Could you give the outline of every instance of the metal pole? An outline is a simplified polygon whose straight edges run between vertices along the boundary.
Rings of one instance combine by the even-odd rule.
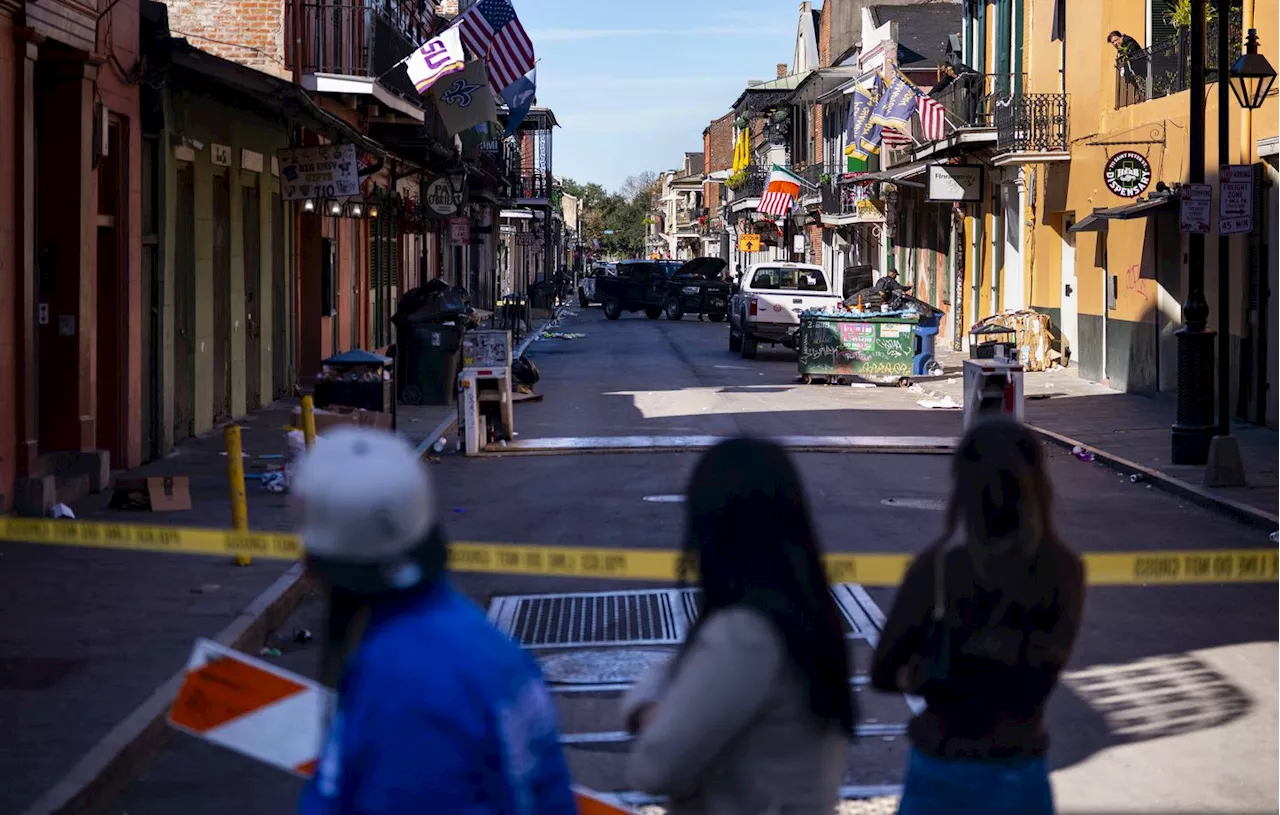
[[[1184,327],[1177,332],[1177,401],[1176,418],[1171,437],[1171,459],[1174,464],[1201,465],[1207,462],[1209,444],[1214,432],[1213,375],[1214,333],[1207,330],[1209,311],[1204,292],[1205,237],[1201,234],[1193,233],[1188,236],[1188,287],[1183,309]],[[1204,183],[1205,135],[1205,60],[1206,0],[1191,0],[1189,124],[1188,134],[1189,184]]]
[[[1230,235],[1222,233],[1220,228],[1218,244],[1218,320],[1217,341],[1218,349],[1217,366],[1217,434],[1224,437],[1230,435]],[[1229,138],[1231,106],[1229,88],[1229,24],[1230,3],[1226,0],[1218,0],[1217,35],[1218,68],[1217,74],[1219,190],[1221,195],[1222,173],[1231,162]]]
[[[224,435],[227,456],[232,520],[232,529],[237,532],[248,532],[247,504],[240,429],[238,425],[233,424],[225,428]],[[251,566],[251,559],[248,555],[239,554],[234,558],[237,566]]]

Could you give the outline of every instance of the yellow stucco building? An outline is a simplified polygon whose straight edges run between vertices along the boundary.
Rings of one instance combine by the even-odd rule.
[[[1084,377],[1132,392],[1175,391],[1177,382],[1176,332],[1182,325],[1181,307],[1187,295],[1188,238],[1180,228],[1179,188],[1188,181],[1193,162],[1204,162],[1205,181],[1213,185],[1212,223],[1205,242],[1205,292],[1210,308],[1209,328],[1216,331],[1219,298],[1217,251],[1218,166],[1216,21],[1211,22],[1206,53],[1210,70],[1205,113],[1205,156],[1190,156],[1189,33],[1162,0],[978,0],[964,3],[959,49],[967,71],[937,97],[948,112],[947,138],[924,142],[891,158],[889,179],[935,174],[930,165],[949,164],[971,192],[962,202],[966,239],[956,252],[952,296],[962,305],[967,325],[997,312],[1030,308],[1048,315],[1061,356]],[[1245,111],[1231,98],[1231,163],[1256,165],[1254,232],[1231,238],[1230,331],[1232,415],[1275,427],[1278,362],[1276,289],[1277,91],[1273,88],[1260,110]],[[1258,30],[1260,52],[1275,66],[1280,65],[1276,3],[1237,0],[1224,15],[1236,58],[1248,28]],[[1123,57],[1109,39],[1120,31]]]

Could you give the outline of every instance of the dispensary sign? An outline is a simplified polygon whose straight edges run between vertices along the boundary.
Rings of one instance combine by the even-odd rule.
[[[1146,157],[1134,151],[1124,151],[1111,156],[1104,168],[1104,179],[1109,190],[1119,197],[1128,198],[1136,198],[1148,189],[1151,179],[1151,166]]]

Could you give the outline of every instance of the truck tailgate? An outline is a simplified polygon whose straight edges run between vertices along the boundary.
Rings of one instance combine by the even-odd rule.
[[[766,294],[760,293],[753,293],[748,296],[756,303],[755,313],[747,319],[757,322],[798,325],[801,313],[810,309],[826,307],[839,302],[839,296],[834,294],[817,294],[810,292],[798,292],[779,291]]]

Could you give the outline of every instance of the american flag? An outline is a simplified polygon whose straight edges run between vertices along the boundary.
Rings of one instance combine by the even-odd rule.
[[[487,61],[492,84],[500,92],[522,77],[534,67],[535,59],[533,45],[518,18],[510,0],[478,0],[458,18],[454,25],[460,29],[463,43],[472,54]]]
[[[922,134],[927,141],[938,141],[946,138],[946,122],[945,111],[942,105],[935,100],[921,93],[917,102],[917,113],[921,126]]]
[[[911,146],[915,144],[910,136],[895,128],[889,127],[883,127],[881,131],[881,140],[884,145],[892,147]]]

